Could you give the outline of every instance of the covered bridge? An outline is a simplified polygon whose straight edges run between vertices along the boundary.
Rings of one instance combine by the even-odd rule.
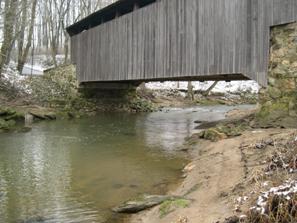
[[[71,58],[77,69],[79,83],[136,83],[144,81],[182,80],[243,80],[250,79],[255,80],[263,86],[267,85],[267,76],[269,57],[270,27],[297,21],[297,0],[119,0],[113,4],[94,13],[82,20],[68,27],[67,30],[71,37]]]

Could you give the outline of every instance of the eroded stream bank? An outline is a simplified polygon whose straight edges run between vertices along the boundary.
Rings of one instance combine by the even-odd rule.
[[[162,112],[157,112],[149,114],[125,114],[121,113],[103,114],[93,117],[70,120],[59,120],[52,122],[42,122],[35,125],[31,132],[23,133],[4,133],[0,135],[1,146],[0,151],[0,219],[5,222],[32,221],[37,219],[41,222],[95,222],[116,221],[110,210],[111,208],[128,199],[145,193],[152,194],[165,194],[169,190],[173,189],[180,178],[182,169],[188,162],[183,152],[178,150],[182,148],[185,138],[193,134],[195,125],[194,121],[198,118],[202,120],[218,120],[223,118],[226,111],[235,108],[226,106],[210,106],[185,109],[172,109]]]

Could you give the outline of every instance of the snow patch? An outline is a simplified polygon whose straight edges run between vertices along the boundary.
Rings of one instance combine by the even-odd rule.
[[[4,66],[2,74],[2,81],[7,84],[8,84],[14,88],[26,93],[30,94],[31,93],[31,89],[29,85],[25,83],[26,77],[21,75],[20,74],[16,67],[16,63],[14,62],[10,62],[8,65]]]
[[[270,197],[276,195],[284,198],[287,200],[291,200],[293,195],[297,193],[297,181],[293,180],[287,180],[285,183],[277,187],[273,187],[268,191],[264,192],[258,197],[257,204],[256,206],[251,208],[251,210],[255,210],[262,214],[265,214],[265,211],[268,200]]]
[[[260,86],[254,81],[232,81],[230,82],[220,81],[212,91],[212,92],[221,93],[230,93],[245,92],[258,93],[260,88]],[[169,81],[165,82],[152,82],[146,83],[146,87],[149,89],[156,90],[166,90],[171,89],[186,90],[187,88],[188,82],[174,82]],[[214,82],[212,81],[200,82],[194,81],[192,83],[194,90],[199,90],[204,91],[208,89]]]

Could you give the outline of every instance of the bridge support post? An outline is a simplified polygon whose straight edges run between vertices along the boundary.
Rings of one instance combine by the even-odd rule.
[[[263,127],[269,127],[273,126],[278,127],[297,127],[297,51],[296,53],[297,45],[297,23],[293,23],[291,24],[274,27],[271,32],[272,44],[271,48],[270,63],[268,75],[268,87],[260,91],[260,99],[261,109],[258,115],[258,123]]]

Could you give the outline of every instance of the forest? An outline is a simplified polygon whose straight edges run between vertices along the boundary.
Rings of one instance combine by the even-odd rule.
[[[65,28],[103,7],[113,2],[112,0],[27,0],[0,0],[0,35],[1,39],[0,74],[4,65],[8,64],[11,60],[16,62],[18,71],[22,71],[24,64],[41,55],[45,57],[52,65],[56,66],[60,63],[69,63],[69,57],[70,40]],[[59,60],[56,56],[61,55]]]

